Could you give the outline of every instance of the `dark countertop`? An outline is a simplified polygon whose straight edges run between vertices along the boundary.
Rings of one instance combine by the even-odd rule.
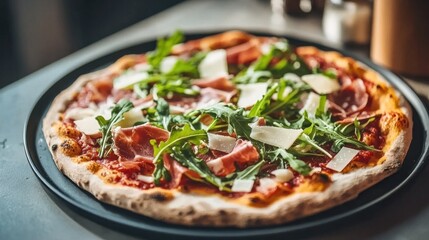
[[[253,29],[282,34],[284,33],[334,46],[326,41],[322,33],[318,17],[311,17],[305,20],[294,18],[276,21],[272,16],[269,4],[262,1],[226,1],[192,1],[183,3],[117,33],[52,64],[0,90],[0,162],[0,239],[96,239],[100,238],[113,239],[131,239],[136,238],[107,228],[76,213],[59,201],[55,201],[46,193],[29,166],[23,148],[23,129],[24,123],[35,102],[46,89],[63,75],[78,66],[113,50],[162,35],[166,34],[178,28],[189,31],[229,28]],[[366,238],[399,239],[427,239],[429,235],[429,195],[426,185],[429,180],[429,166],[426,166],[414,181],[392,198],[387,199],[374,210],[346,220],[340,227],[303,234],[304,239],[357,239]],[[429,95],[428,84],[409,79],[408,81],[424,98]]]

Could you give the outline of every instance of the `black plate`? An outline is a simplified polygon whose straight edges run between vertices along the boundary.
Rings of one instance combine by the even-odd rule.
[[[319,44],[301,40],[283,35],[294,45],[311,45],[322,49],[337,51],[363,62],[380,73],[397,89],[402,93],[412,106],[414,122],[413,137],[410,150],[403,166],[397,173],[362,193],[354,200],[316,215],[286,224],[268,227],[246,229],[224,228],[219,229],[205,228],[192,228],[169,224],[154,220],[98,201],[88,193],[80,189],[57,169],[53,161],[42,133],[42,121],[52,101],[57,94],[69,86],[79,75],[93,71],[114,61],[125,54],[145,52],[154,49],[156,44],[155,40],[143,43],[116,51],[85,64],[64,76],[48,89],[35,105],[26,123],[24,135],[25,148],[28,160],[35,174],[47,189],[57,197],[71,206],[78,212],[109,225],[132,232],[149,236],[202,237],[219,238],[275,236],[286,233],[291,234],[326,225],[333,222],[356,214],[380,202],[395,193],[411,180],[422,167],[428,155],[429,139],[427,133],[429,129],[429,118],[425,106],[414,91],[399,77],[367,60],[338,49],[333,49]],[[195,39],[215,33],[188,34],[186,39]],[[271,34],[254,33],[258,35],[269,35]]]

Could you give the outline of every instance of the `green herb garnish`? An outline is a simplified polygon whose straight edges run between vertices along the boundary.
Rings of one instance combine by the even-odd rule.
[[[122,100],[117,104],[115,105],[111,111],[111,115],[110,119],[106,120],[103,116],[97,116],[96,119],[100,127],[100,130],[102,134],[102,138],[98,141],[100,146],[99,151],[99,158],[103,158],[111,151],[111,147],[113,143],[112,134],[112,129],[115,125],[117,123],[123,119],[123,114],[131,110],[134,106],[130,101],[126,100]]]

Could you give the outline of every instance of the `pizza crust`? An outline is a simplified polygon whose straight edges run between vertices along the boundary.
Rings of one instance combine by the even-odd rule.
[[[175,190],[166,190],[159,188],[146,190],[106,183],[96,174],[90,171],[89,162],[77,163],[67,156],[56,146],[60,146],[63,141],[59,136],[54,124],[59,119],[59,113],[63,111],[76,92],[80,90],[85,83],[110,73],[109,69],[99,71],[82,76],[77,81],[55,98],[43,122],[43,131],[54,160],[58,168],[67,176],[80,187],[91,193],[99,200],[123,208],[163,221],[185,225],[198,226],[219,227],[226,226],[241,227],[260,226],[284,223],[296,219],[311,215],[345,202],[357,197],[359,193],[370,187],[398,170],[408,150],[411,141],[412,127],[411,109],[408,103],[399,95],[400,108],[408,119],[408,123],[396,136],[385,156],[385,161],[381,164],[374,167],[359,169],[346,174],[334,174],[332,177],[333,183],[322,192],[299,192],[281,198],[265,207],[253,207],[233,202],[219,195],[201,195],[185,193]]]

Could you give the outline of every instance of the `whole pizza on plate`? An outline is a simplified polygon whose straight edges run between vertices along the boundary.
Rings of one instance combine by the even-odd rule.
[[[230,31],[224,33],[182,43],[183,36],[179,31],[164,39],[159,39],[156,49],[147,53],[124,56],[107,68],[82,76],[55,98],[44,120],[43,130],[54,160],[59,169],[74,182],[100,200],[166,222],[198,226],[225,226],[248,227],[283,223],[319,212],[355,198],[361,192],[398,170],[404,159],[411,141],[412,127],[411,111],[407,103],[379,74],[357,61],[336,52],[326,52],[311,46],[293,47],[284,38],[254,36],[240,31]]]

